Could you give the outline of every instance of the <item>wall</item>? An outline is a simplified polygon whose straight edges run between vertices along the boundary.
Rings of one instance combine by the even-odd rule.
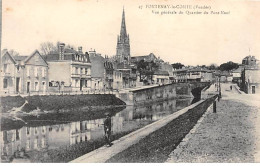
[[[200,96],[200,91],[210,83],[198,83],[194,82],[196,83],[182,83],[170,84],[159,86],[152,87],[135,90],[134,90],[127,92],[123,92],[119,93],[118,97],[129,105],[139,105],[148,103],[153,102],[161,101],[175,98],[184,97],[192,97],[196,95],[191,93],[199,93]]]
[[[49,70],[48,72],[49,78],[49,82],[54,81],[54,82],[59,81],[59,82],[64,81],[65,85],[65,86],[69,86],[71,83],[71,72],[68,71],[71,71],[71,66],[69,61],[64,62],[58,61],[60,62],[48,62],[49,66]]]

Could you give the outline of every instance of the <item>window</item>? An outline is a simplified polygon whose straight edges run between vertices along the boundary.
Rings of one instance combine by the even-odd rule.
[[[85,68],[85,74],[88,75],[88,68]]]
[[[38,148],[37,147],[38,142],[38,138],[36,137],[34,141],[34,149]]]
[[[8,64],[4,64],[4,73],[7,73],[8,71]]]
[[[18,64],[17,68],[17,72],[18,74],[20,70],[20,66]]]
[[[85,80],[85,87],[88,87],[88,82],[89,81]]]
[[[38,82],[35,82],[35,91],[38,91],[39,89],[39,87]]]
[[[26,130],[26,132],[27,130],[26,135],[30,135],[30,127],[27,127]]]
[[[80,69],[80,74],[85,74],[82,72],[84,72],[83,68]]]
[[[76,67],[75,70],[75,74],[78,74],[78,67]]]
[[[44,147],[46,146],[45,139],[43,136],[42,141],[41,143],[43,148]]]
[[[44,134],[46,130],[46,127],[44,126],[42,126],[42,133]]]
[[[8,86],[8,80],[7,79],[3,79],[3,88],[7,88]]]
[[[78,84],[78,80],[76,78],[75,82],[75,86],[76,88]]]
[[[36,126],[35,128],[35,134],[39,133],[38,132],[38,128]]]
[[[29,150],[30,150],[30,140],[29,138],[26,142],[26,149]]]

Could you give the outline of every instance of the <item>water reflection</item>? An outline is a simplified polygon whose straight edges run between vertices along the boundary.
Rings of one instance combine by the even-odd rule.
[[[64,124],[53,125],[39,126],[35,127],[25,126],[19,129],[1,131],[1,157],[8,156],[13,156],[17,152],[23,150],[28,152],[29,151],[35,150],[39,151],[49,149],[54,149],[63,146],[71,145],[86,141],[93,140],[100,138],[104,136],[104,132],[103,127],[104,118],[100,118],[102,119],[97,119],[81,121],[72,122]],[[141,107],[136,107],[130,106],[125,108],[123,111],[119,112],[112,117],[112,130],[113,134],[127,131],[131,131],[146,125],[154,121],[158,120],[191,104],[191,99],[183,99],[181,100],[172,100],[149,105]]]

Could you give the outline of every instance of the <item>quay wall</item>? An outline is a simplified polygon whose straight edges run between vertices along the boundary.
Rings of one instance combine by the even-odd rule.
[[[141,105],[152,102],[156,102],[161,101],[177,98],[184,98],[193,97],[200,98],[202,89],[203,89],[211,84],[209,83],[200,83],[194,82],[196,83],[180,83],[168,84],[164,85],[145,88],[127,91],[128,92],[122,92],[118,94],[118,97],[122,100],[128,105]]]

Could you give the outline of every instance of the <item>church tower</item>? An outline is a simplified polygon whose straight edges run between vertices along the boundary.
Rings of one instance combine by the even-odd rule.
[[[118,61],[121,62],[125,62],[129,64],[130,62],[130,49],[129,38],[129,34],[127,34],[125,22],[125,13],[123,8],[122,20],[121,25],[120,35],[117,38],[117,43],[116,56]]]

